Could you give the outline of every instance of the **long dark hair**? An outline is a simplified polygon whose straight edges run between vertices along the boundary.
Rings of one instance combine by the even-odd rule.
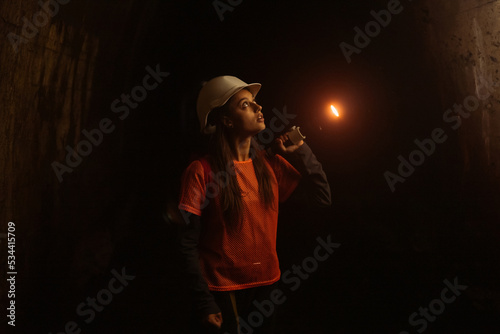
[[[224,177],[219,177],[215,180],[218,185],[218,192],[224,220],[228,228],[234,231],[241,225],[243,214],[243,208],[241,194],[241,190],[238,184],[236,175],[234,172],[233,153],[233,149],[229,143],[230,134],[229,130],[223,122],[223,118],[229,114],[229,101],[224,106],[213,109],[210,113],[208,122],[216,126],[215,132],[211,135],[208,149],[209,159],[213,173]],[[258,183],[259,194],[260,200],[264,203],[267,208],[273,209],[274,195],[272,188],[272,180],[270,171],[264,160],[266,153],[260,147],[255,138],[251,138],[251,143],[250,154]]]

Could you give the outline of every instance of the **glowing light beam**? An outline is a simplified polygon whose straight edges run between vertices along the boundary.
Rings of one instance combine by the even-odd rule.
[[[332,105],[331,104],[331,109],[333,114],[337,117],[339,117],[339,114],[336,108]]]

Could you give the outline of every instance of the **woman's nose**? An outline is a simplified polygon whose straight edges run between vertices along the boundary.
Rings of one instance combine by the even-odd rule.
[[[255,113],[261,111],[262,109],[262,107],[258,104],[255,102],[251,102],[254,108],[254,111]]]

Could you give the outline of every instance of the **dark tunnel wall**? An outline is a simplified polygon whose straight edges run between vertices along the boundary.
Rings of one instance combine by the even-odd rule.
[[[500,2],[484,0],[414,0],[402,20],[397,21],[350,65],[345,62],[337,45],[353,35],[352,27],[366,22],[367,15],[356,19],[355,12],[386,7],[386,1],[365,5],[334,5],[352,15],[332,24],[340,31],[328,40],[319,28],[297,47],[272,41],[290,39],[290,45],[301,42],[286,34],[289,28],[296,35],[314,20],[290,21],[286,15],[293,11],[293,19],[309,16],[328,17],[328,6],[318,1],[310,14],[296,2],[282,17],[258,16],[261,7],[276,12],[289,6],[284,2],[245,2],[220,23],[209,1],[180,4],[158,1],[61,1],[57,13],[47,23],[39,22],[38,32],[25,31],[25,40],[14,47],[8,37],[11,32],[22,37],[24,20],[42,9],[34,2],[2,2],[0,6],[2,42],[0,46],[0,171],[0,225],[4,234],[8,221],[16,222],[19,333],[57,332],[70,320],[78,320],[85,332],[150,333],[178,329],[187,318],[187,303],[180,293],[182,284],[173,247],[175,227],[165,224],[159,212],[166,197],[173,195],[179,172],[186,160],[194,117],[185,115],[188,101],[199,82],[222,71],[234,70],[256,79],[260,73],[269,86],[279,87],[276,100],[263,90],[263,100],[277,106],[302,89],[312,92],[311,71],[319,76],[326,60],[317,55],[310,66],[294,66],[314,48],[324,48],[342,75],[355,77],[361,88],[379,75],[393,88],[391,93],[378,86],[372,90],[386,95],[372,99],[391,109],[383,115],[384,128],[367,130],[374,114],[354,130],[379,135],[382,143],[391,142],[386,149],[379,143],[368,145],[360,158],[337,143],[340,154],[316,147],[334,188],[346,191],[347,195],[335,193],[339,206],[312,216],[319,220],[327,216],[338,221],[338,234],[345,238],[345,255],[332,266],[348,268],[365,256],[370,250],[354,251],[360,239],[374,237],[398,257],[407,255],[399,221],[408,216],[421,225],[408,228],[419,256],[459,251],[461,241],[470,242],[464,249],[472,251],[482,242],[493,258],[465,261],[479,271],[489,271],[499,249],[490,246],[498,241],[500,216],[500,74]],[[391,193],[382,176],[384,170],[397,168],[397,156],[414,149],[412,138],[428,136],[435,127],[445,127],[450,139],[438,148],[426,167]],[[224,27],[241,28],[237,20],[246,20],[245,11],[254,14],[263,37],[252,36],[248,43],[262,46],[252,65],[262,68],[258,71],[240,69],[238,59],[217,53],[218,63],[207,55],[215,49],[234,42],[235,34]],[[75,312],[75,307],[107,284],[114,270],[124,269],[136,277],[122,295],[87,326]],[[87,138],[81,131],[106,130],[100,143],[69,172],[63,174],[61,183],[54,171],[53,162],[68,164],[66,146],[73,148]],[[162,72],[157,85],[136,108],[129,107],[129,115],[113,111],[111,102],[136,88],[158,65]],[[500,314],[498,287],[491,286],[498,269],[491,270],[492,276],[483,275],[484,285],[470,290],[469,300],[479,303],[488,316]],[[478,102],[477,109],[454,131],[442,118],[447,109],[471,96],[483,95],[485,80],[488,84],[488,96]],[[370,313],[365,305],[371,279],[355,277],[352,295],[360,299],[353,302],[344,294],[338,299],[348,304],[347,311],[336,310],[348,319],[356,318],[350,311]],[[390,43],[398,28],[402,29],[396,41],[408,40],[404,48],[419,48],[409,63],[390,69],[390,62],[397,58],[398,46]],[[439,201],[434,207],[439,214],[458,207],[457,220],[414,214],[434,198],[441,199],[453,195],[443,206]],[[324,294],[319,315],[303,314],[289,306],[290,328],[302,318],[325,316],[330,294],[341,293],[335,289]],[[312,246],[307,243],[283,255],[284,268],[302,259]],[[441,233],[456,223],[461,229],[448,250],[441,250]],[[400,70],[427,86],[420,96],[415,82],[399,88],[394,78]],[[346,319],[338,332],[372,333]],[[326,227],[320,224],[316,231],[303,227],[282,234],[296,238],[301,228],[313,238]],[[410,116],[398,108],[413,103],[422,107],[422,115]],[[339,275],[339,287],[358,273],[357,268]],[[283,214],[285,220],[312,215],[292,210]],[[391,262],[375,258],[375,265],[391,270]],[[430,266],[452,268],[441,257]],[[383,184],[383,190],[364,190],[365,180],[369,186]],[[336,273],[332,268],[322,272],[329,280]],[[355,171],[362,180],[348,184]],[[310,86],[303,88],[296,78],[304,79]],[[299,307],[303,294],[290,303]],[[379,214],[371,218],[362,215],[362,211]],[[0,291],[7,290],[6,280],[2,278]],[[2,291],[2,308],[9,300]],[[320,286],[330,287],[331,283],[318,280]],[[413,196],[421,204],[407,204]],[[422,127],[412,117],[425,119]],[[389,325],[394,332],[405,327]],[[363,69],[369,69],[371,75],[363,76]],[[320,333],[321,321],[313,329]],[[7,254],[1,249],[2,264]],[[283,76],[273,78],[273,70]],[[283,250],[291,245],[283,241]],[[284,83],[293,88],[285,91]],[[182,157],[172,162],[171,156]]]
[[[2,173],[1,212],[2,222],[12,221],[16,223],[18,271],[23,273],[17,279],[18,316],[21,324],[27,327],[25,332],[56,330],[75,317],[75,306],[102,284],[100,278],[107,279],[113,266],[111,261],[121,240],[133,236],[130,225],[134,209],[128,206],[140,180],[128,181],[131,171],[127,149],[133,140],[133,125],[137,118],[132,110],[127,118],[121,118],[110,109],[111,103],[123,93],[127,94],[145,77],[147,65],[154,71],[159,61],[149,53],[145,62],[142,51],[148,30],[153,26],[157,2],[121,1],[109,1],[105,3],[94,1],[77,2],[61,1],[59,7],[49,7],[55,16],[48,22],[41,21],[32,31],[24,19],[42,11],[36,2],[25,2],[12,3],[2,2],[0,12],[3,18],[2,37],[13,33],[24,38],[19,44],[16,37],[5,38],[1,45],[1,135],[2,157],[0,161]],[[84,129],[94,136],[92,148],[84,147],[89,153],[79,159],[71,158],[71,168],[67,160],[67,147],[76,150],[79,143],[89,139],[83,134]],[[62,165],[59,177],[53,166],[56,162]],[[2,291],[6,291],[6,281],[2,279]],[[2,293],[2,302],[6,302],[6,294]],[[140,227],[135,226],[133,231],[140,231]]]
[[[498,15],[500,11],[498,1],[461,1],[457,2],[437,1],[425,1],[417,5],[420,9],[417,15],[418,28],[426,44],[427,56],[435,69],[443,112],[455,104],[463,104],[467,97],[475,96],[479,102],[473,112],[467,112],[460,123],[453,122],[457,127],[460,147],[456,162],[461,167],[460,183],[468,190],[474,190],[474,182],[481,183],[479,187],[486,185],[491,194],[478,194],[487,201],[494,199],[493,203],[499,204],[497,192],[500,180],[499,149],[499,121],[498,109],[500,100],[499,73],[500,40]],[[471,109],[475,100],[471,99]]]

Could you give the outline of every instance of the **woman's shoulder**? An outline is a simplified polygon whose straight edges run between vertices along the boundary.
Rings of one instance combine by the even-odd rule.
[[[272,152],[273,151],[267,150],[262,150],[259,152],[264,159],[265,160],[271,164],[282,164],[282,163],[287,160],[280,155]]]
[[[202,175],[204,170],[204,161],[206,161],[204,157],[200,157],[190,160],[187,164],[187,165],[184,170],[183,174],[186,175]]]

